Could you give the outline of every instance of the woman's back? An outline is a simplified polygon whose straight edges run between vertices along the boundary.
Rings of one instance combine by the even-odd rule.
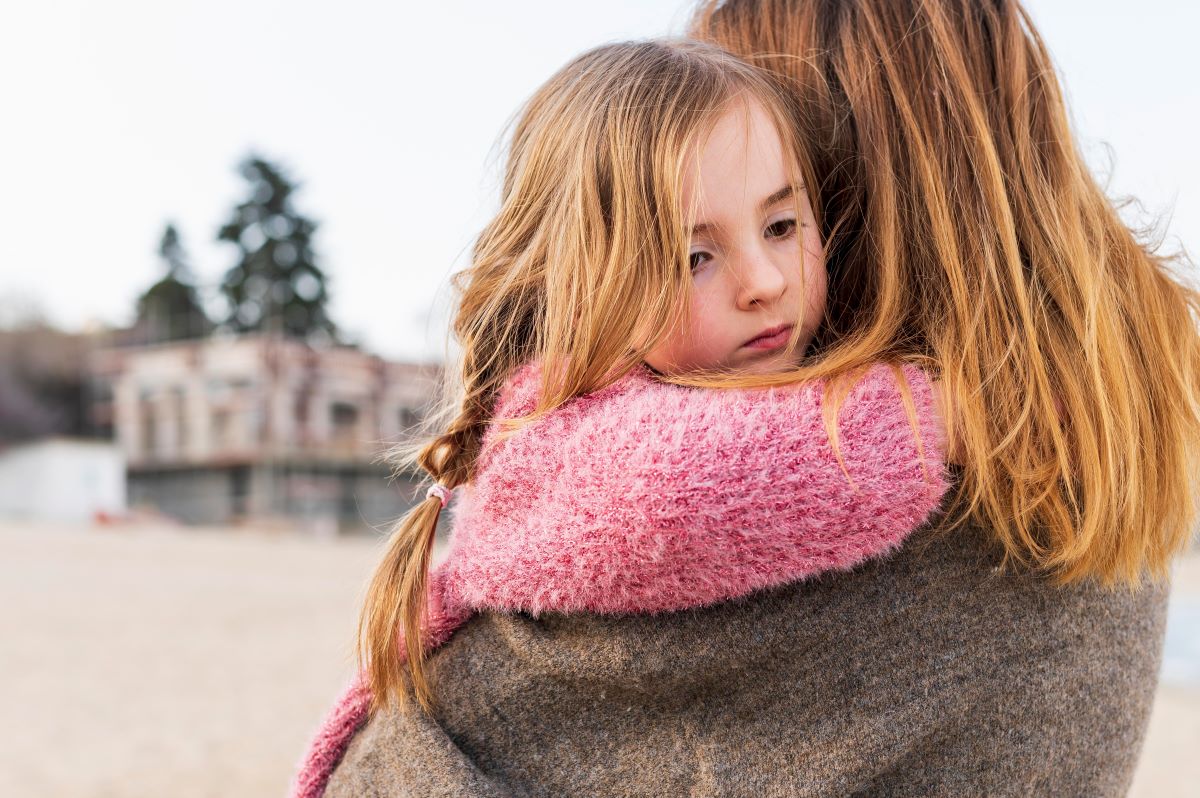
[[[438,796],[688,795],[823,796],[868,795],[1124,795],[1131,781],[1151,708],[1161,654],[1168,589],[1152,583],[1136,592],[1104,590],[1089,583],[1059,588],[1034,575],[998,575],[999,550],[979,527],[934,537],[925,526],[891,557],[705,609],[656,615],[481,614],[470,621],[430,660],[438,706],[435,715],[405,715],[393,708],[370,721],[355,737],[327,786],[327,798],[372,794]]]

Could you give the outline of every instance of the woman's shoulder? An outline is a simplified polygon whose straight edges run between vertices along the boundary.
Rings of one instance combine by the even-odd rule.
[[[890,794],[977,794],[1122,794],[1131,778],[1157,685],[1168,589],[1155,583],[1133,592],[1084,583],[1059,588],[1037,573],[999,572],[1000,555],[985,529],[971,526],[940,534],[929,524],[890,556],[698,609],[648,615],[480,613],[438,655],[447,705],[438,722],[443,733],[489,761],[518,755],[509,765],[534,781],[532,794],[612,794],[592,778],[607,768],[648,794],[669,794],[695,774],[639,760],[596,761],[605,740],[622,739],[622,751],[686,744],[714,752],[739,750],[738,761],[714,763],[752,781],[755,792],[780,794],[805,783],[818,795],[848,794],[864,789]],[[545,750],[545,734],[587,761],[564,783],[551,757],[541,760],[510,752]],[[747,743],[750,738],[783,741],[769,750]],[[680,727],[693,730],[687,740],[671,738]]]

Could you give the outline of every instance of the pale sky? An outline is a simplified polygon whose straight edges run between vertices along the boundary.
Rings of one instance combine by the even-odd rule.
[[[136,296],[162,274],[155,248],[166,220],[175,220],[199,281],[214,287],[235,258],[234,247],[215,242],[216,230],[246,190],[235,166],[251,148],[282,166],[303,185],[294,196],[297,209],[321,222],[315,241],[319,263],[331,274],[332,318],[373,350],[395,358],[438,358],[443,352],[450,273],[465,266],[471,242],[495,205],[499,168],[496,145],[505,123],[534,89],[577,52],[606,41],[678,33],[692,4],[686,0],[521,0],[444,3],[272,0],[46,0],[5,4],[0,23],[0,321],[15,308],[35,303],[56,323],[75,329],[94,321],[128,323]],[[1195,252],[1200,248],[1200,158],[1195,149],[1200,112],[1195,32],[1200,26],[1200,5],[1169,0],[1029,0],[1029,6],[1061,70],[1084,148],[1095,167],[1107,165],[1106,144],[1114,157],[1109,194],[1137,196],[1152,214],[1170,214],[1169,238]]]

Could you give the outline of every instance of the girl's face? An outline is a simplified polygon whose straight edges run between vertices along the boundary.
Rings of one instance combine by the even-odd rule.
[[[823,248],[804,186],[795,184],[784,147],[773,123],[759,102],[734,102],[717,122],[707,139],[688,161],[683,187],[684,208],[694,209],[690,253],[693,283],[690,298],[691,322],[674,330],[647,355],[644,362],[662,375],[704,368],[728,368],[751,373],[772,373],[798,364],[824,313],[827,280]],[[801,326],[796,352],[789,360],[782,349],[795,324]],[[784,324],[789,326],[783,333],[755,346],[750,340]]]

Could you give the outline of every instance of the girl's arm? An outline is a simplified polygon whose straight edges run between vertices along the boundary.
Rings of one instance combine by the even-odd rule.
[[[896,546],[936,508],[948,485],[942,455],[944,433],[929,378],[917,366],[901,366],[911,390],[924,450],[921,455],[891,369],[882,364],[872,367],[844,401],[838,419],[840,451],[854,485],[843,472],[824,429],[820,383],[763,389],[698,389],[661,383],[642,368],[609,386],[570,402],[496,445],[486,435],[475,481],[467,485],[456,509],[446,575],[455,593],[472,608],[532,611],[654,611],[697,606],[827,570],[845,568]],[[496,405],[497,418],[510,418],[533,409],[541,374],[530,363],[512,378]]]

